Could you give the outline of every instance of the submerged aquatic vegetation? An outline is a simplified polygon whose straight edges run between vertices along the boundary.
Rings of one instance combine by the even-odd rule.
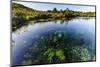
[[[72,47],[70,48],[66,48],[65,51],[66,58],[67,62],[72,62],[83,61],[87,61],[91,60],[91,57],[89,51],[85,48],[76,47]]]
[[[40,51],[44,49],[42,47],[41,50],[39,48],[37,52],[34,48],[34,50],[31,50],[30,57],[31,55],[31,58],[28,56],[23,57],[25,58],[23,62],[23,65],[25,61],[26,63],[30,61],[27,61],[27,59],[33,59],[30,63],[34,64],[38,64],[41,63],[39,64],[44,63],[54,63],[67,62],[74,62],[83,61],[87,61],[91,60],[91,57],[88,50],[86,48],[74,47],[72,47],[68,48],[70,47],[66,48],[60,49],[49,48],[45,51],[42,52]],[[36,51],[38,55],[36,56],[34,55],[36,58],[33,58],[33,53],[34,54],[36,53],[31,51]],[[37,61],[37,62],[34,61],[38,60]]]
[[[46,52],[44,52],[44,56],[48,56],[47,57],[49,63],[53,63],[61,61],[64,61],[65,58],[63,50],[59,49],[57,49],[49,48],[49,50],[48,48]],[[56,59],[55,60],[55,58],[56,58]]]
[[[62,42],[61,42],[63,39],[64,35],[64,31],[56,31],[53,33],[51,34],[53,35],[49,35],[51,36],[47,38],[49,39],[45,39],[45,38],[39,43],[38,47],[34,48],[36,47],[32,47],[32,49],[28,50],[28,52],[30,56],[26,56],[26,57],[24,55],[24,63],[26,58],[27,59],[29,58],[30,60],[30,58],[33,59],[31,63],[34,64],[39,64],[43,63],[41,64],[48,63],[53,63],[68,62],[74,62],[83,61],[87,61],[91,60],[91,56],[87,48],[86,48],[75,46],[70,45],[70,42],[69,44],[68,42],[69,46],[65,46],[68,44],[64,43],[63,44],[62,46]],[[57,39],[56,40],[56,41],[53,40]],[[65,47],[62,47],[63,45]],[[36,58],[33,57],[34,55],[35,57]],[[29,61],[25,61],[27,62]]]

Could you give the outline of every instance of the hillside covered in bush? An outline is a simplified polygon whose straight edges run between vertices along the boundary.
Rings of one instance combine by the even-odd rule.
[[[64,10],[60,9],[59,11],[57,8],[55,8],[52,10],[42,11],[30,8],[23,5],[22,4],[12,3],[12,29],[15,30],[20,27],[27,22],[30,21],[38,22],[39,20],[39,22],[44,21],[57,20],[61,19],[59,20],[66,20],[76,17],[94,17],[95,16],[95,12],[86,12],[74,11],[67,8]]]

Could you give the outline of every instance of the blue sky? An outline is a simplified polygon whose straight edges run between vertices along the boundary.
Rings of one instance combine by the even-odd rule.
[[[88,11],[94,12],[95,11],[95,7],[94,6],[90,6],[78,5],[64,4],[58,4],[48,3],[44,3],[30,2],[16,2],[14,3],[18,3],[31,8],[38,10],[46,11],[47,10],[52,10],[53,8],[57,8],[58,10],[62,9],[63,10],[67,8],[71,9],[72,10],[86,12],[90,12]]]

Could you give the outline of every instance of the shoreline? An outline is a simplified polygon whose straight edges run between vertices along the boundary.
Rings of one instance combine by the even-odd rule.
[[[38,19],[38,20],[26,20],[26,21],[24,21],[24,23],[15,26],[12,26],[12,31],[16,31],[19,28],[27,24],[29,24],[29,23],[38,23],[39,22],[40,23],[40,22],[42,23],[42,22],[55,21],[55,20],[67,20],[67,21],[73,19],[73,18],[77,18],[77,17],[72,17],[72,18],[60,18],[60,19],[52,19],[52,18],[48,18],[48,19]],[[83,17],[83,18],[89,18],[89,17]],[[95,16],[91,16],[91,17],[95,17]],[[79,16],[78,16],[79,17]],[[13,22],[13,21],[12,22]]]

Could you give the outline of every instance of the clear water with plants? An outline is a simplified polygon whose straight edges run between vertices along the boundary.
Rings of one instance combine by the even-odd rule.
[[[20,65],[37,64],[43,64],[60,63],[64,63],[86,61],[93,61],[97,60],[94,58],[96,57],[95,54],[96,53],[95,48],[95,17],[77,17],[67,20],[54,20],[42,22],[35,23],[31,21],[31,22],[26,25],[25,25],[21,27],[15,31],[12,32],[12,61],[13,61],[12,65]]]

